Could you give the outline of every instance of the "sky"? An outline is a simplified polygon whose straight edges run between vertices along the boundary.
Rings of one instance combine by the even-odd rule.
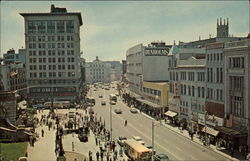
[[[25,46],[24,35],[24,18],[18,13],[43,12],[50,12],[50,7],[52,3],[57,7],[66,7],[68,12],[81,12],[83,23],[80,30],[80,39],[81,37],[80,47],[83,52],[82,57],[89,61],[93,61],[97,55],[100,60],[116,60],[120,61],[126,58],[126,50],[138,44],[148,45],[153,41],[163,41],[170,45],[175,41],[182,41],[186,42],[191,41],[198,40],[199,36],[203,39],[209,38],[209,35],[216,36],[216,28],[217,18],[229,18],[229,34],[233,34],[233,36],[246,36],[249,32],[249,2],[247,0],[243,1],[1,1],[1,36],[0,57],[11,48],[17,50]]]

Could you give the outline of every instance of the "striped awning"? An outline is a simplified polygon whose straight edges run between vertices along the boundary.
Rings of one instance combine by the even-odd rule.
[[[219,135],[217,134],[220,132],[212,128],[208,127],[204,127],[202,130],[202,132],[207,132],[205,133],[215,136]]]
[[[169,110],[170,111],[168,111],[165,113],[163,114],[170,117],[173,117],[177,115],[177,113]]]

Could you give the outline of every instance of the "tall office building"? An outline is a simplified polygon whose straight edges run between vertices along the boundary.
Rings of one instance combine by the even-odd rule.
[[[26,58],[27,81],[28,85],[28,101],[39,101],[43,102],[53,100],[65,100],[74,101],[78,100],[81,92],[79,86],[80,88],[82,82],[81,79],[80,52],[80,27],[83,24],[81,14],[80,12],[67,12],[66,8],[58,8],[51,4],[51,11],[47,13],[19,13],[24,17],[25,25],[25,45],[27,53]]]

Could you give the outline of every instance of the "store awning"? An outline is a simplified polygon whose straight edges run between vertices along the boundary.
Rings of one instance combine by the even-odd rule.
[[[163,114],[170,117],[173,117],[177,115],[177,113],[176,112],[168,111],[165,113]]]
[[[161,108],[164,106],[156,104],[146,100],[138,98],[139,99],[135,99],[140,102],[148,105],[155,108]]]
[[[220,126],[216,127],[217,130],[225,134],[232,136],[247,136],[247,132],[246,131],[244,132],[238,131],[231,128]]]
[[[208,127],[204,127],[202,130],[202,132],[207,132],[205,133],[215,136],[219,135],[217,134],[220,132],[212,128]]]

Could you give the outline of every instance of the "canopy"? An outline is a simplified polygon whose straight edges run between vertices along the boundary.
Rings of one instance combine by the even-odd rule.
[[[165,115],[171,117],[173,117],[177,115],[177,113],[175,112],[173,112],[169,110],[169,111],[166,112]]]
[[[164,106],[156,104],[146,100],[138,98],[137,100],[140,102],[148,105],[155,108],[161,108]]]
[[[208,127],[204,127],[202,130],[202,132],[207,132],[205,133],[215,136],[219,135],[217,134],[220,132],[212,128]]]

